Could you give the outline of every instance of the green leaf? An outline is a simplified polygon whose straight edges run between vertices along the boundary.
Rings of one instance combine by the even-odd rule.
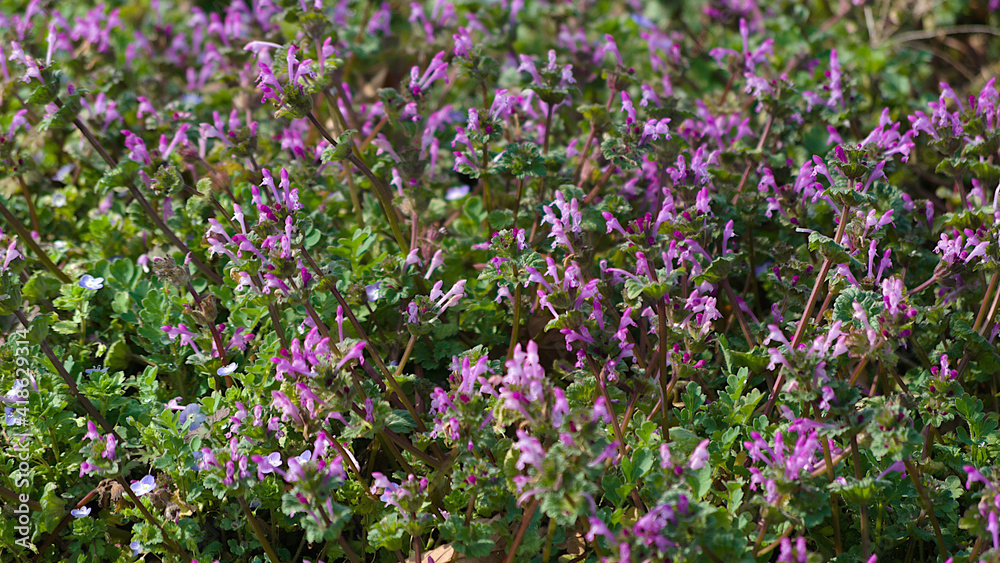
[[[688,474],[687,481],[692,488],[696,499],[700,500],[708,493],[711,488],[713,467],[708,463],[705,467]]]
[[[394,432],[402,434],[417,427],[413,418],[407,410],[393,410],[386,419],[386,427]]]
[[[135,268],[132,262],[129,258],[121,258],[110,264],[110,273],[113,279],[117,280],[123,288],[132,288],[133,280],[135,273]]]
[[[632,462],[634,473],[634,477],[637,479],[642,477],[652,469],[655,461],[655,454],[648,448],[640,448],[633,453]]]
[[[466,525],[463,517],[457,514],[452,514],[441,526],[442,539],[451,542],[455,551],[466,557],[487,557],[497,544],[492,537],[494,532],[491,526],[487,523],[475,520]]]
[[[679,450],[687,454],[691,453],[702,440],[698,435],[684,427],[675,427],[670,429],[670,437],[673,442],[676,443]]]
[[[734,261],[742,255],[739,254],[730,254],[716,259],[698,276],[691,281],[695,286],[705,282],[715,284],[726,278],[732,269]]]
[[[31,104],[35,104],[43,106],[53,102],[57,98],[58,92],[58,84],[54,82],[51,82],[46,84],[38,86],[32,93],[28,99],[27,102]]]
[[[500,209],[494,210],[489,213],[489,220],[490,226],[494,229],[504,229],[510,227],[513,223],[513,210],[504,208],[506,209]]]
[[[61,498],[57,492],[58,485],[54,482],[46,482],[40,503],[42,506],[42,512],[41,517],[38,522],[38,532],[43,534],[52,531],[65,514],[65,500]]]
[[[497,170],[508,173],[520,179],[530,175],[540,177],[546,175],[545,163],[536,144],[529,142],[508,144],[496,163]]]
[[[880,482],[875,480],[872,476],[860,480],[848,476],[844,478],[844,482],[834,481],[827,485],[830,491],[840,494],[848,504],[867,504],[873,499],[876,492],[881,486]]]
[[[120,315],[129,311],[131,298],[127,292],[121,292],[116,294],[112,302],[112,310]]]
[[[621,479],[615,475],[608,473],[602,479],[602,483],[601,483],[605,498],[615,506],[621,506],[624,499],[621,495],[618,494],[618,490],[622,487],[623,483]]]
[[[835,243],[833,239],[815,231],[809,234],[808,243],[810,251],[818,252],[830,261],[832,265],[845,264],[849,264],[852,268],[856,270],[861,268],[861,264],[857,259],[850,255],[846,249],[839,244]]]
[[[325,148],[321,156],[322,162],[333,162],[346,160],[352,154],[353,148],[353,143],[352,139],[353,135],[357,133],[357,130],[349,129],[337,137],[336,145]]]

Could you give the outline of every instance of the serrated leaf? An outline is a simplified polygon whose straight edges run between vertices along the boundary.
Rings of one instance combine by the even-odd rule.
[[[814,252],[818,252],[833,264],[850,264],[854,269],[862,267],[860,262],[848,253],[844,247],[834,242],[833,239],[815,231],[809,234],[808,243],[809,249]]]
[[[508,173],[520,179],[530,175],[540,177],[546,175],[545,162],[541,155],[538,145],[531,142],[509,143],[496,161],[496,170]]]
[[[704,270],[702,274],[694,278],[691,282],[695,285],[699,285],[706,282],[715,284],[726,278],[732,269],[734,261],[741,255],[738,254],[730,254],[716,259]]]

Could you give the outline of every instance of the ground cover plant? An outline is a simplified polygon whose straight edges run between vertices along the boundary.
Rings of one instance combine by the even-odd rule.
[[[1000,561],[999,319],[1000,287],[1000,95],[994,81],[1000,58],[998,1],[580,1],[315,1],[4,2],[0,4],[0,369],[5,412],[0,467],[2,561],[534,561]]]

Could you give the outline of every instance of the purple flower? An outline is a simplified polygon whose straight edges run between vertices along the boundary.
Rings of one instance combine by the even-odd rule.
[[[272,391],[272,406],[282,410],[282,415],[281,420],[286,421],[290,418],[296,422],[300,426],[304,426],[305,423],[299,410],[285,394],[279,391]]]
[[[120,131],[125,137],[125,145],[129,151],[129,158],[144,165],[151,165],[152,161],[143,141],[139,136],[127,130]]]
[[[88,426],[88,430],[83,439],[92,440],[98,440],[100,437],[96,426],[92,421],[88,420],[87,424]]]
[[[207,418],[207,416],[200,412],[201,406],[198,404],[193,403],[186,406],[179,415],[179,424],[184,425],[189,419],[191,420],[189,430],[193,431],[198,429]]]
[[[609,33],[604,35],[605,42],[594,52],[594,62],[599,63],[605,58],[606,53],[610,52],[614,54],[618,66],[623,67],[624,66],[622,58],[614,38]]]
[[[338,371],[351,360],[358,360],[359,364],[364,365],[364,360],[363,351],[366,345],[364,341],[356,343],[352,348],[338,363],[335,367],[335,371]]]
[[[399,502],[400,499],[410,495],[409,491],[390,481],[380,472],[372,472],[373,484],[370,491],[375,494],[381,490],[383,491],[379,499],[388,506],[400,507]]]
[[[275,469],[282,465],[282,460],[279,452],[274,452],[265,457],[257,455],[251,456],[251,459],[257,464],[258,480],[263,481],[265,476],[275,471]]]
[[[806,541],[805,537],[801,536],[796,539],[797,540],[793,548],[791,541],[787,536],[780,539],[780,550],[777,563],[807,563],[809,552],[806,545]]]
[[[184,324],[179,324],[175,327],[168,325],[161,326],[161,330],[167,333],[171,341],[175,341],[179,336],[181,345],[190,345],[196,353],[201,352],[194,340],[197,335],[189,330]]]
[[[689,457],[688,464],[691,469],[698,470],[704,467],[709,458],[708,447],[710,440],[702,440]]]
[[[446,51],[440,51],[435,55],[422,75],[420,74],[419,67],[415,66],[411,68],[410,80],[410,89],[414,97],[417,98],[424,94],[432,83],[440,79],[444,79],[446,83],[448,82],[447,73],[448,67],[448,63],[444,62]]]
[[[529,465],[533,467],[537,470],[540,470],[545,456],[545,451],[538,439],[529,435],[523,429],[517,429],[516,433],[518,438],[515,447],[520,454],[515,465],[518,470],[523,470]]]
[[[114,435],[110,434],[106,436],[106,443],[105,448],[100,457],[110,460],[114,461],[116,454],[116,450],[117,440]]]
[[[559,212],[560,216],[556,215],[552,208],[548,205],[543,206],[544,216],[542,222],[552,224],[549,236],[555,239],[552,244],[553,249],[560,245],[566,247],[570,253],[574,252],[568,233],[582,233],[582,213],[579,209],[579,202],[574,198],[567,204],[561,191],[557,191],[554,205]]]

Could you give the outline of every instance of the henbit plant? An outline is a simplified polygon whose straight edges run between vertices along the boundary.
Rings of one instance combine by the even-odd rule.
[[[0,304],[5,413],[0,540],[11,561],[775,561],[992,561],[1000,557],[1000,448],[996,337],[1000,331],[1000,96],[994,82],[1000,5],[992,0],[911,5],[895,0],[838,4],[688,0],[669,5],[637,2],[281,2],[87,4],[33,1],[4,3],[0,13],[0,216]]]

